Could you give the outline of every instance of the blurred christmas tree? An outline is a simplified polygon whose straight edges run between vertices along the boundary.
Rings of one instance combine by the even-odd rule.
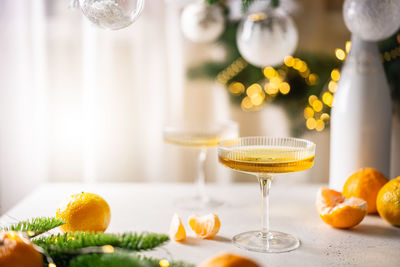
[[[311,130],[322,131],[329,125],[330,111],[340,74],[340,69],[351,47],[351,43],[347,42],[342,48],[337,48],[334,54],[329,55],[312,52],[300,51],[291,56],[287,56],[283,64],[279,66],[267,66],[263,68],[256,67],[246,62],[240,55],[236,42],[236,33],[239,22],[235,21],[227,21],[225,32],[221,36],[218,41],[228,52],[225,62],[209,62],[189,68],[188,73],[189,78],[208,78],[213,79],[222,84],[228,89],[232,101],[241,105],[243,111],[256,111],[261,109],[270,102],[281,103],[291,118],[293,134],[299,135],[307,129]],[[392,95],[397,107],[399,107],[400,97],[400,31],[391,37],[378,43],[381,52],[387,77],[392,90]],[[204,0],[210,4],[220,4],[226,8],[225,0]],[[242,0],[244,10],[255,0]],[[304,119],[299,120],[299,113],[304,113]],[[272,1],[272,5],[279,5],[279,1]],[[396,108],[397,113],[400,113],[400,108]],[[230,10],[226,9],[227,15]]]

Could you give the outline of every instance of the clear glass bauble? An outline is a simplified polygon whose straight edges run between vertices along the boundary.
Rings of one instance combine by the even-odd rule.
[[[388,38],[398,30],[400,26],[400,0],[345,0],[343,7],[343,14],[345,23],[349,30],[363,40],[372,41],[376,41]]]
[[[272,8],[268,7],[257,12],[250,12],[243,17],[239,25],[237,33],[237,43],[239,51],[243,58],[251,64],[259,67],[272,66],[280,64],[283,62],[285,56],[293,54],[298,44],[298,31],[292,19],[286,12],[279,8]]]
[[[143,9],[145,0],[79,0],[80,6],[83,13],[91,22],[100,27],[106,29],[112,30],[116,30],[124,28],[130,25],[138,18],[141,13]]]
[[[225,28],[225,20],[223,10],[220,6],[216,5],[212,5],[206,4],[204,0],[200,0],[202,1],[195,2],[188,5],[183,9],[181,16],[181,28],[183,33],[186,38],[194,42],[203,43],[207,43],[215,41],[223,32]]]

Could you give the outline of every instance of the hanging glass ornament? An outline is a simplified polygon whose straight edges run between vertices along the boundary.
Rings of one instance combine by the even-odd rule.
[[[388,38],[398,30],[400,26],[400,0],[345,0],[343,8],[343,14],[345,23],[351,32],[360,38],[367,41],[376,41]]]
[[[225,28],[225,20],[222,7],[215,5],[211,5],[207,4],[204,0],[200,0],[200,1],[192,3],[186,6],[183,10],[181,16],[181,28],[183,33],[186,38],[194,42],[205,43],[212,42],[219,38],[219,37],[223,32]]]
[[[84,15],[93,23],[102,28],[112,30],[116,30],[124,28],[128,26],[134,22],[138,18],[141,13],[143,9],[145,0],[79,0],[81,9]]]
[[[78,8],[79,6],[79,0],[70,0],[69,7],[70,8]]]
[[[237,35],[237,43],[239,51],[243,58],[250,63],[259,67],[272,66],[280,64],[283,62],[285,56],[290,55],[295,51],[298,41],[298,34],[297,29],[292,19],[285,11],[280,8],[274,8],[264,5],[264,8],[258,11],[254,11],[250,10],[242,19],[239,25]]]

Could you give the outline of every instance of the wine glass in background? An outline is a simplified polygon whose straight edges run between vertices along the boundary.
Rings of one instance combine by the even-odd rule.
[[[285,137],[281,138],[277,137],[244,137],[235,139],[223,141],[218,146],[218,154],[219,162],[227,167],[240,172],[251,174],[257,176],[260,185],[262,196],[262,226],[261,230],[245,232],[234,236],[233,243],[237,246],[252,251],[274,253],[290,251],[299,247],[300,242],[297,238],[285,233],[269,230],[269,192],[273,176],[279,174],[302,171],[311,168],[314,162],[315,148],[315,144],[309,141],[301,139]]]
[[[225,139],[234,138],[238,137],[239,128],[237,123],[230,121],[225,122],[217,122],[204,125],[200,125],[177,123],[168,124],[164,129],[164,140],[171,144],[187,147],[190,147],[198,151],[198,155],[197,162],[196,195],[192,197],[185,197],[176,201],[176,205],[180,208],[195,210],[208,209],[220,206],[224,202],[212,198],[206,194],[205,187],[205,163],[207,155],[207,149],[211,147],[216,147],[219,142]]]

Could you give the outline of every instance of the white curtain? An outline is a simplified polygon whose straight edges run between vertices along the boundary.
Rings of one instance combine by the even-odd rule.
[[[78,9],[68,9],[69,0],[1,0],[0,5],[0,146],[0,203],[5,210],[44,181],[82,181],[86,182],[103,181],[143,181],[162,180],[165,163],[163,152],[162,128],[164,120],[166,85],[163,10],[163,0],[147,1],[146,9],[138,21],[126,29],[119,31],[104,31],[89,24]]]
[[[69,0],[1,0],[0,5],[0,69],[0,205],[6,210],[43,182],[120,182],[133,181],[160,182],[195,181],[197,151],[164,144],[161,131],[169,113],[168,103],[173,106],[185,100],[179,97],[185,89],[168,86],[174,77],[167,78],[170,72],[166,61],[167,55],[166,34],[176,30],[165,26],[165,0],[146,1],[146,6],[139,20],[129,27],[119,31],[105,31],[90,24],[83,16],[79,9],[69,9]],[[210,149],[207,165],[207,175],[210,180],[223,180],[229,177],[229,171],[218,165],[216,158],[216,149]],[[217,104],[226,101],[226,94],[221,87],[215,95],[223,99],[209,100]],[[194,112],[202,112],[204,106],[198,102]],[[204,90],[206,99],[210,90]]]
[[[43,182],[160,182],[195,181],[197,151],[164,144],[162,136],[163,126],[175,105],[185,102],[186,112],[200,113],[209,108],[189,97],[200,99],[219,107],[213,111],[241,122],[241,133],[245,135],[289,135],[288,121],[282,109],[270,105],[264,111],[254,114],[241,112],[237,106],[230,108],[224,88],[210,89],[211,83],[198,84],[197,89],[188,84],[180,84],[182,73],[171,71],[175,64],[167,64],[167,60],[181,60],[179,51],[170,47],[176,44],[167,41],[165,36],[174,36],[180,28],[165,24],[177,19],[168,3],[176,1],[148,0],[142,15],[132,26],[119,31],[107,31],[93,27],[83,16],[79,9],[68,9],[69,0],[0,0],[0,204],[5,211]],[[206,168],[208,180],[228,182],[232,172],[217,164],[216,148],[210,149]],[[200,86],[209,88],[199,91]]]

